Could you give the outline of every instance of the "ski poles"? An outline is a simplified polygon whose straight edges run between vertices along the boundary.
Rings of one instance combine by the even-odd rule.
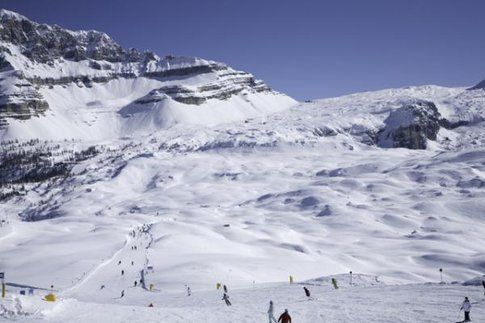
[[[460,308],[457,319],[458,321],[460,318],[462,309]]]

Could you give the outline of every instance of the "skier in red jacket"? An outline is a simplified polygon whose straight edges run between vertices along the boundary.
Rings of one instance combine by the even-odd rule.
[[[280,316],[278,320],[278,322],[285,323],[290,323],[292,322],[291,317],[289,314],[287,309],[285,309],[285,310]]]

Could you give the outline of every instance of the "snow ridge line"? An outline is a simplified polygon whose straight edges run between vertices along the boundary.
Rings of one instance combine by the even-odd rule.
[[[81,286],[88,280],[95,275],[96,272],[110,263],[120,254],[131,241],[131,238],[128,234],[124,243],[122,247],[118,250],[109,258],[103,262],[86,275],[83,279],[79,281],[75,284],[61,293],[65,294],[64,293],[72,292],[79,288]]]

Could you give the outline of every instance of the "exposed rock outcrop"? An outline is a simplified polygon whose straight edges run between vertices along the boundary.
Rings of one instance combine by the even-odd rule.
[[[7,118],[28,119],[32,116],[38,116],[48,109],[48,104],[37,90],[31,83],[24,79],[21,73],[17,71],[6,72],[0,73],[0,119],[3,119],[0,125],[5,125],[6,123],[4,119]]]
[[[211,99],[224,100],[228,99],[233,95],[239,94],[246,90],[255,92],[270,91],[272,90],[262,82],[254,79],[252,75],[242,72],[227,73],[219,74],[217,81],[197,86],[169,85],[153,90],[146,96],[137,100],[135,103],[142,104],[152,103],[161,101],[165,96],[169,96],[176,101],[181,103],[193,105],[199,105]]]
[[[427,140],[436,140],[437,134],[440,128],[440,122],[441,116],[434,103],[428,101],[418,100],[414,100],[405,104],[400,108],[390,113],[389,117],[385,121],[385,128],[379,133],[377,142],[380,147],[389,148],[397,148],[399,147],[413,149],[427,149]]]
[[[142,53],[134,49],[125,50],[104,33],[92,30],[88,31],[72,31],[64,29],[56,25],[39,24],[31,21],[25,17],[16,13],[3,9],[0,13],[0,41],[10,43],[19,46],[23,55],[34,61],[42,63],[53,63],[55,59],[62,58],[75,61],[81,61],[86,59],[103,60],[110,62],[135,62],[147,56],[154,55],[151,53]]]

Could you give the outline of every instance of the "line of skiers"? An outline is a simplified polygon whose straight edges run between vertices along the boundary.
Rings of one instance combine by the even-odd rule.
[[[269,323],[291,323],[292,321],[291,317],[289,314],[288,309],[285,309],[283,313],[279,317],[277,321],[274,315],[274,304],[272,300],[270,300],[269,305],[268,311],[267,311]],[[460,308],[460,311],[464,310],[464,320],[460,322],[471,322],[470,315],[471,308],[471,304],[467,296],[465,298]],[[224,290],[222,300],[224,300],[227,306],[231,306],[232,304],[229,297],[227,287],[228,286],[224,285],[223,290]],[[311,298],[311,293],[307,287],[303,287],[305,294],[309,300]],[[190,286],[186,285],[187,296],[191,296],[191,291]],[[121,298],[125,297],[124,296],[124,290],[121,291]],[[485,281],[482,281],[482,284],[485,290]],[[135,287],[137,286],[137,282],[135,280]],[[103,289],[104,285],[100,288]]]

